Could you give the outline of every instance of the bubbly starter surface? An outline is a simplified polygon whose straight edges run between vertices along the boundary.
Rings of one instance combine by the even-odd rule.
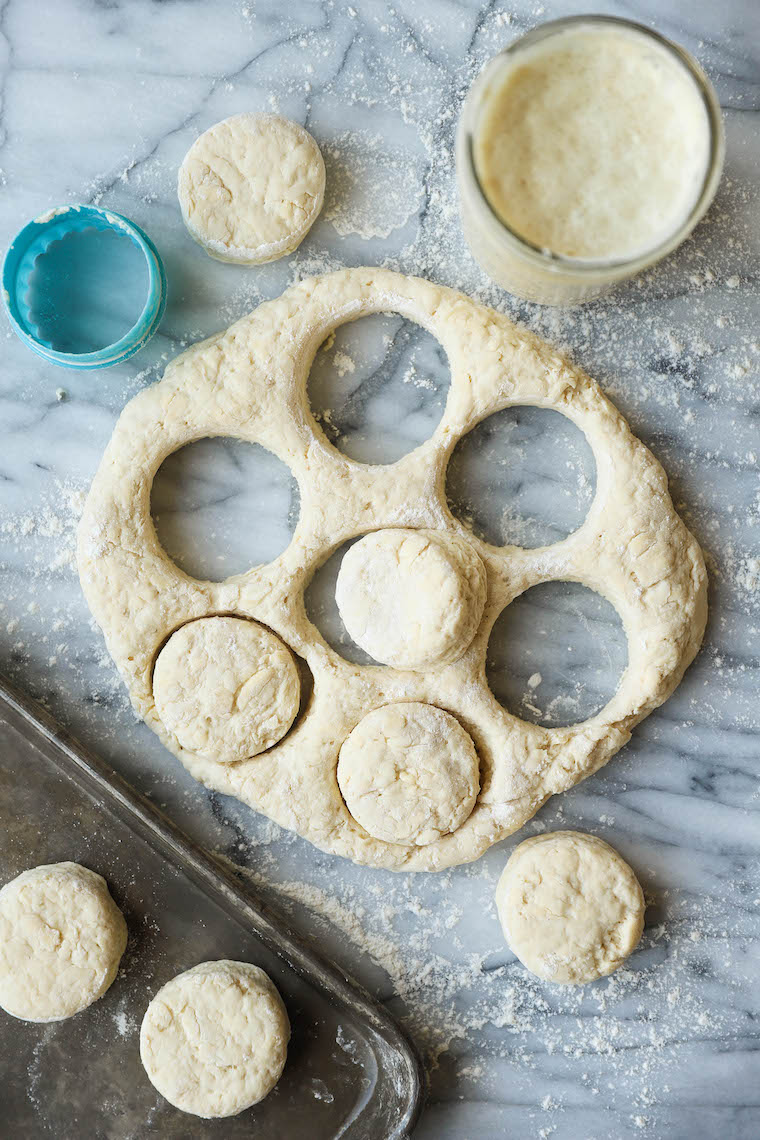
[[[629,260],[659,246],[685,221],[699,197],[709,162],[710,126],[703,98],[689,72],[662,45],[631,29],[587,27],[564,30],[528,48],[494,76],[486,90],[474,142],[474,162],[480,183],[495,213],[521,237],[539,247],[574,259]]]

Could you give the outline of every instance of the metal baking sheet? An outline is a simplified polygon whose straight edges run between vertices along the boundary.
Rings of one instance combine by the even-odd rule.
[[[155,1135],[165,1140],[212,1137],[292,1140],[343,1137],[365,1140],[388,1140],[408,1136],[421,1108],[424,1080],[419,1058],[392,1018],[341,971],[301,942],[286,921],[212,857],[200,849],[105,764],[64,733],[44,711],[0,678],[0,874],[3,884],[30,866],[66,860],[77,861],[103,875],[128,924],[129,940],[118,977],[101,1001],[67,1021],[43,1025],[21,1022],[0,1011],[0,1132],[5,1136],[130,1140]],[[260,965],[269,973],[283,996],[293,1026],[287,1065],[277,1088],[259,1105],[224,1121],[207,1121],[181,1113],[166,1102],[147,1080],[139,1058],[139,1025],[150,998],[169,978],[201,961],[222,958],[241,959]]]

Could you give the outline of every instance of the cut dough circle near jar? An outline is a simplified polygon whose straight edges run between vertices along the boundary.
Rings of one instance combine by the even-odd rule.
[[[230,1117],[261,1101],[277,1083],[285,1066],[290,1030],[288,1015],[276,987],[264,971],[250,963],[222,960],[202,963],[170,980],[152,999],[143,1018],[140,1035],[140,1057],[148,1077],[160,1094],[179,1110],[204,1118]]]
[[[480,624],[486,597],[486,572],[476,551],[459,535],[423,530],[387,529],[365,535],[350,548],[342,560],[336,586],[336,599],[340,615],[351,638],[377,661],[400,668],[423,670],[451,663],[464,653]]]
[[[216,616],[194,620],[173,633],[157,656],[152,680],[156,710],[167,730],[175,736],[181,747],[221,763],[231,763],[253,757],[278,742],[291,726],[300,706],[300,680],[292,652],[271,632],[252,620],[229,616]]]
[[[479,763],[472,739],[452,715],[435,706],[414,702],[404,702],[378,708],[363,718],[347,738],[340,751],[337,772],[338,784],[351,815],[371,836],[389,843],[424,846],[456,831],[470,815],[479,793]]]
[[[611,846],[596,837],[571,830],[534,836],[520,844],[512,854],[497,885],[496,904],[507,943],[526,968],[543,979],[561,984],[583,984],[613,973],[637,946],[643,931],[645,906],[643,892],[633,870]]]
[[[29,869],[4,886],[0,892],[0,1007],[16,1018],[34,1022],[50,1022],[64,1020],[85,1009],[104,994],[115,978],[127,941],[126,923],[101,876],[73,862],[62,862]]]
[[[311,135],[299,124],[272,113],[243,113],[222,121],[205,131],[192,145],[180,167],[178,177],[178,196],[185,224],[192,237],[215,259],[242,265],[263,264],[293,252],[307,234],[322,208],[325,185],[325,166],[320,150]]]

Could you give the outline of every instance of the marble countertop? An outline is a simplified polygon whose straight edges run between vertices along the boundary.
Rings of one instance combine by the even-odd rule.
[[[0,377],[0,666],[201,841],[241,865],[403,1020],[431,1063],[431,1096],[416,1137],[427,1140],[490,1138],[752,1140],[760,1134],[760,829],[758,825],[760,562],[760,336],[758,332],[760,9],[749,0],[708,5],[679,0],[598,1],[596,9],[649,22],[693,51],[709,70],[726,113],[727,169],[715,206],[689,242],[664,264],[603,302],[561,312],[518,302],[486,281],[462,244],[454,190],[453,133],[463,92],[486,59],[529,25],[586,8],[566,0],[482,4],[477,0],[353,0],[352,6],[313,0],[184,0],[104,4],[89,0],[0,1],[2,83],[0,237],[3,247],[27,219],[70,200],[98,203],[129,215],[153,237],[166,263],[171,295],[160,333],[136,359],[106,372],[66,373],[31,355],[5,326]],[[470,866],[435,876],[399,875],[359,868],[320,852],[233,802],[200,789],[133,714],[81,595],[72,559],[76,516],[120,410],[182,347],[216,331],[304,275],[357,264],[382,264],[457,287],[503,310],[560,346],[597,379],[666,467],[677,506],[705,548],[711,575],[711,614],[704,649],[672,699],[636,729],[630,743],[601,773],[547,805],[523,831]],[[587,829],[616,845],[638,871],[650,904],[643,942],[625,970],[580,992],[539,984],[504,946],[492,901],[496,880],[516,839],[556,826]],[[259,269],[243,270],[211,262],[184,232],[175,196],[176,167],[198,132],[243,109],[274,109],[305,124],[324,149],[328,180],[326,209],[295,256]],[[157,524],[166,547],[190,572],[223,575],[274,556],[287,541],[298,507],[287,472],[252,448],[208,440],[167,462],[153,493]],[[309,392],[338,446],[359,458],[388,462],[428,436],[441,414],[448,368],[437,343],[397,318],[370,318],[342,332],[316,364]],[[589,504],[595,472],[584,440],[549,412],[506,415],[460,447],[450,474],[451,499],[485,535],[534,545],[575,528]],[[492,686],[515,712],[554,723],[579,719],[607,699],[625,662],[625,643],[615,613],[592,594],[554,585],[508,608],[490,650]],[[313,619],[338,642],[329,563],[309,591]]]

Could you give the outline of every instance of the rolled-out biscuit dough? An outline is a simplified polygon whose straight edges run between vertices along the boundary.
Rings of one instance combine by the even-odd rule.
[[[544,342],[501,315],[450,289],[381,269],[355,268],[303,281],[214,337],[187,350],[168,367],[162,380],[135,397],[123,411],[89,494],[79,529],[78,562],[83,589],[138,712],[197,779],[223,793],[233,795],[323,848],[361,862],[402,870],[436,870],[476,858],[531,817],[546,799],[595,772],[629,739],[634,726],[670,696],[699,647],[706,619],[706,574],[701,550],[673,508],[663,469],[594,382]],[[390,527],[454,534],[474,550],[485,567],[488,597],[472,642],[456,661],[424,672],[352,665],[329,646],[305,614],[304,590],[317,568],[348,540]],[[152,680],[154,658],[171,633],[189,621],[226,613],[253,619],[273,631],[310,671],[314,689],[292,730],[276,745],[257,756],[228,765],[182,747],[157,712]],[[446,464],[456,443],[482,420],[503,408],[526,404],[559,410],[584,432],[595,456],[597,489],[584,523],[566,539],[545,548],[494,547],[476,537],[450,512],[445,491]],[[261,444],[290,466],[300,488],[300,518],[291,542],[279,558],[222,582],[195,581],[178,569],[160,546],[149,514],[152,477],[168,454],[199,438],[226,435]],[[373,312],[398,312],[436,335],[448,355],[452,379],[443,416],[431,438],[394,464],[375,466],[354,462],[331,446],[309,410],[306,388],[310,365],[321,343],[337,326]],[[606,597],[620,615],[628,640],[628,664],[615,694],[602,710],[582,723],[558,729],[529,724],[510,714],[494,698],[485,679],[486,649],[495,619],[512,600],[530,587],[551,580],[577,581]],[[374,708],[397,702],[421,702],[447,709],[472,737],[478,753],[481,785],[476,805],[459,828],[427,845],[389,843],[371,836],[351,817],[335,775],[340,748],[356,725]]]

